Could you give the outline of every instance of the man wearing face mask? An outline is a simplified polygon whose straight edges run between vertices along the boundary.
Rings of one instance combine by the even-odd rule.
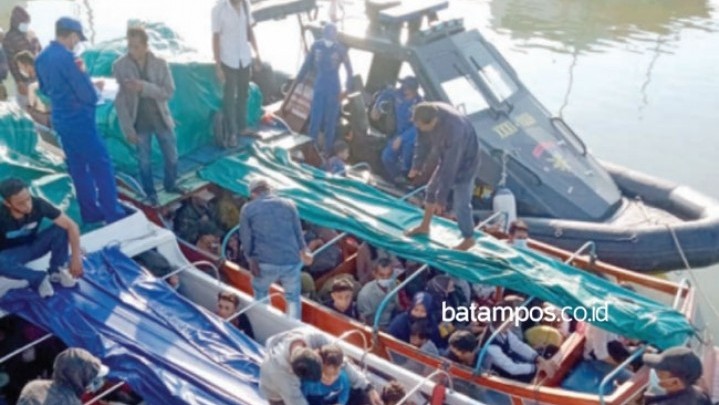
[[[80,398],[85,391],[96,392],[104,385],[104,379],[110,371],[100,360],[82,348],[69,348],[58,355],[55,360],[52,380],[36,380],[28,383],[23,389],[16,405],[82,405]]]
[[[529,236],[528,231],[528,226],[524,221],[520,220],[516,220],[511,223],[509,230],[509,237],[507,241],[512,247],[526,248],[528,247],[527,242]]]
[[[63,17],[56,21],[56,38],[36,59],[36,71],[42,92],[50,98],[52,107],[52,124],[59,137],[66,156],[68,171],[73,180],[82,219],[86,223],[106,222],[111,223],[120,219],[125,215],[119,203],[112,164],[104,142],[98,133],[95,121],[95,112],[98,95],[89,75],[80,69],[73,51],[85,38],[81,23],[69,17]]]
[[[644,354],[643,363],[651,368],[649,387],[644,396],[646,405],[711,405],[710,399],[701,389],[694,385],[698,382],[703,373],[702,364],[699,358],[687,347],[673,347],[659,354]]]
[[[10,28],[2,42],[2,46],[7,58],[10,72],[17,86],[18,102],[21,106],[25,106],[27,102],[27,96],[28,86],[32,81],[23,75],[14,59],[15,55],[23,51],[28,51],[35,55],[40,52],[41,47],[39,42],[35,36],[29,30],[31,19],[29,14],[23,7],[17,6],[11,11]]]

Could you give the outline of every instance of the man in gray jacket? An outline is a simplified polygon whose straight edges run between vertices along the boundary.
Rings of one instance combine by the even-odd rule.
[[[85,391],[97,391],[102,387],[105,377],[109,371],[97,358],[82,348],[69,348],[58,355],[54,361],[53,380],[37,380],[29,382],[23,389],[16,405],[82,405],[80,398]]]
[[[260,369],[260,388],[269,401],[270,405],[309,405],[301,390],[301,378],[319,380],[322,365],[318,354],[314,352],[324,346],[333,343],[322,333],[306,327],[301,327],[272,336],[266,342],[267,353]],[[360,389],[366,393],[371,405],[382,405],[383,403],[378,392],[374,389],[367,378],[362,373],[349,363],[345,363],[344,368],[348,376],[353,389]]]
[[[141,27],[132,27],[127,30],[128,53],[116,61],[113,66],[113,74],[120,87],[115,101],[115,105],[121,128],[128,142],[137,146],[140,176],[141,182],[150,204],[157,205],[157,200],[152,173],[152,134],[156,136],[164,158],[165,167],[164,178],[164,188],[167,192],[183,194],[183,190],[176,186],[178,154],[173,120],[167,103],[175,91],[174,81],[166,61],[156,56],[149,49],[147,32]]]

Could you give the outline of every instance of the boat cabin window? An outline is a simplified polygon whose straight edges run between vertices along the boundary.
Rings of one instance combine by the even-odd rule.
[[[450,103],[461,112],[470,115],[489,109],[489,105],[481,91],[468,72],[464,69],[464,65],[457,54],[453,52],[447,52],[436,56],[431,60],[430,65],[434,74],[439,80],[442,89]]]
[[[479,42],[472,42],[462,48],[463,55],[476,71],[482,81],[493,94],[497,101],[501,103],[505,101],[517,92],[518,88],[516,83],[487,49]]]

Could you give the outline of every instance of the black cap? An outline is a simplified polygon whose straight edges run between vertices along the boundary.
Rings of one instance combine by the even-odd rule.
[[[688,347],[673,347],[659,354],[645,354],[643,357],[644,364],[656,370],[665,371],[669,372],[674,376],[681,379],[688,386],[693,385],[701,376],[703,372],[701,362],[697,355],[692,352]]]

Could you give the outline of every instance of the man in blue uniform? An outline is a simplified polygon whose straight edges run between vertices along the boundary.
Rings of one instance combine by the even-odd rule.
[[[64,16],[56,21],[56,38],[36,59],[36,70],[42,92],[50,98],[52,106],[52,124],[59,136],[65,154],[69,173],[73,180],[83,222],[90,223],[104,221],[109,224],[123,217],[124,212],[119,203],[112,164],[105,145],[97,130],[95,122],[95,110],[98,97],[96,90],[87,73],[82,70],[80,61],[76,59],[73,50],[82,41],[86,40],[79,21]]]
[[[410,179],[415,177],[430,153],[437,154],[439,162],[431,177],[427,186],[424,217],[420,225],[406,232],[407,236],[429,234],[431,219],[434,214],[440,215],[444,212],[450,191],[453,191],[454,212],[463,238],[460,244],[453,248],[460,250],[466,250],[473,246],[475,241],[473,237],[474,229],[471,201],[473,191],[480,164],[480,154],[479,139],[472,124],[467,117],[448,104],[440,102],[421,102],[414,107],[412,119],[418,131],[418,136],[413,166],[408,176]]]
[[[409,172],[412,166],[416,136],[416,129],[411,119],[413,107],[423,99],[418,95],[419,84],[416,78],[411,75],[399,81],[402,87],[381,93],[377,98],[371,112],[372,119],[378,119],[384,104],[388,103],[394,109],[395,127],[391,138],[383,151],[381,156],[383,164],[389,178],[393,181],[403,179]]]
[[[323,39],[317,40],[312,46],[297,77],[298,84],[302,82],[312,69],[315,73],[314,89],[310,115],[309,134],[316,143],[320,129],[324,134],[324,154],[327,158],[332,154],[335,138],[335,133],[340,110],[341,90],[339,71],[340,64],[344,64],[347,75],[347,89],[351,89],[352,69],[348,56],[347,49],[337,41],[337,27],[329,22],[323,29]]]

